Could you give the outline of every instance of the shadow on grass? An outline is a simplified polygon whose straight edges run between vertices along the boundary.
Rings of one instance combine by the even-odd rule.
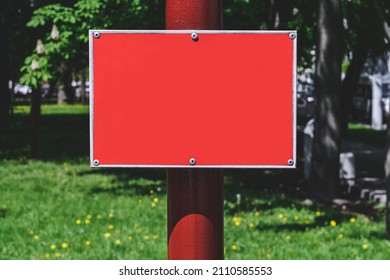
[[[73,115],[69,114],[63,115],[42,115],[40,121],[40,127],[38,133],[38,153],[36,159],[40,160],[57,162],[72,161],[80,161],[80,157],[87,159],[89,152],[89,118],[87,114],[81,114]],[[12,159],[29,158],[30,130],[30,120],[28,115],[16,115],[12,117],[12,124],[10,134],[2,136],[0,146],[0,158],[5,159]]]
[[[165,173],[165,169],[108,169],[95,169],[88,172],[80,173],[77,175],[84,176],[94,174],[109,175],[113,175],[115,178],[115,182],[109,186],[99,186],[92,189],[90,192],[94,194],[99,193],[110,193],[114,195],[134,194],[143,195],[149,195],[151,190],[157,193],[166,193]]]
[[[339,222],[347,219],[351,216],[325,206],[304,206],[296,202],[305,197],[298,187],[299,185],[300,170],[227,169],[225,170],[225,210],[228,215],[233,215],[238,212],[263,211],[271,210],[276,207],[300,209],[305,208],[315,211],[320,210],[325,213],[325,219],[337,218]],[[86,112],[82,114],[54,114],[42,115],[38,137],[38,151],[37,160],[48,161],[56,163],[72,162],[89,164],[89,116]],[[84,176],[96,174],[111,175],[115,178],[113,183],[106,186],[98,186],[91,190],[92,194],[105,192],[117,195],[134,193],[146,194],[152,189],[158,189],[162,192],[166,192],[165,169],[116,169],[112,168],[102,169],[91,169],[86,172],[79,172],[77,176]],[[30,121],[28,115],[19,114],[14,115],[10,133],[0,139],[0,159],[17,160],[22,163],[26,161],[29,155],[29,133]],[[308,225],[298,225],[296,230],[303,230]],[[316,221],[315,226],[325,221]]]
[[[316,223],[313,223],[309,224],[273,224],[261,225],[257,227],[256,226],[256,230],[263,231],[272,231],[277,233],[278,232],[288,231],[299,232],[304,232],[308,230],[313,229],[320,227],[320,225]]]
[[[387,235],[385,231],[371,231],[367,237],[371,239],[385,240],[387,239],[388,241]],[[356,238],[360,238],[360,235],[356,235]],[[353,235],[352,236],[353,238]]]

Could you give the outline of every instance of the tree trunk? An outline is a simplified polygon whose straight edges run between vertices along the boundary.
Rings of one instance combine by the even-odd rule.
[[[9,67],[8,66],[9,63],[8,58],[8,46],[7,22],[5,7],[4,3],[0,3],[0,36],[1,40],[0,47],[0,135],[5,134],[9,127],[10,98],[10,92],[8,88],[9,73],[8,72]]]
[[[311,172],[310,177],[310,192],[313,197],[321,200],[330,201],[338,195],[339,191],[339,161],[341,129],[341,68],[343,49],[343,29],[340,0],[319,0],[318,29],[319,38],[317,48],[315,103],[315,126],[313,144],[313,155]]]
[[[390,113],[387,117],[387,145],[387,153],[385,163],[385,182],[387,198],[386,205],[386,234],[388,239],[390,239]]]
[[[50,97],[50,98],[54,96],[54,94],[58,92],[58,89],[56,89],[57,85],[56,86],[56,81],[54,80],[50,80],[49,83],[49,93],[48,97]]]
[[[73,80],[72,74],[72,70],[64,61],[60,66],[58,70],[61,76],[61,84],[59,87],[59,95],[62,87],[66,97],[66,102],[69,104],[73,104],[75,99],[75,92],[72,86],[72,78]],[[60,96],[58,100],[61,100]]]
[[[271,0],[269,1],[270,5],[269,8],[268,21],[267,23],[268,29],[275,29],[276,27],[277,17],[276,0]]]
[[[275,28],[280,29],[288,29],[288,22],[292,19],[293,11],[293,1],[291,0],[275,0],[275,4],[278,16],[278,20],[277,27],[275,24]]]
[[[352,101],[353,97],[357,90],[359,81],[360,75],[362,71],[369,52],[369,39],[368,41],[364,28],[359,31],[357,41],[354,49],[353,56],[352,60],[349,66],[344,80],[342,84],[342,109],[343,107],[342,116],[342,133],[344,136],[348,129],[348,125],[350,116],[352,109]]]
[[[352,101],[353,97],[357,90],[361,73],[368,55],[369,51],[372,46],[372,36],[369,34],[373,31],[366,25],[368,24],[362,23],[357,32],[357,37],[355,45],[353,51],[353,55],[352,60],[349,66],[344,80],[342,84],[342,132],[343,136],[347,132],[349,119],[352,109]],[[360,16],[362,22],[368,21],[377,16],[373,2],[369,1],[367,8],[362,9]]]
[[[389,240],[390,238],[390,113],[387,111],[387,137],[386,141],[387,145],[387,152],[384,166],[385,172],[385,179],[386,197],[387,195],[386,202],[386,235]],[[387,41],[390,41],[390,27],[384,16],[383,11],[379,4],[376,0],[372,1],[377,17],[382,23],[383,30],[382,31],[384,36]]]
[[[33,89],[32,93],[31,94],[31,101],[30,118],[31,122],[30,133],[30,157],[32,158],[36,158],[38,153],[38,133],[40,121],[41,109],[41,99],[40,90],[38,89]]]
[[[288,23],[292,18],[293,8],[293,4],[292,0],[270,0],[270,5],[268,23],[269,28],[274,29],[287,29],[288,27]]]
[[[66,97],[66,100],[68,104],[73,104],[75,100],[75,94],[74,90],[72,86],[72,74],[71,70],[67,67],[64,73],[63,78],[64,89]]]
[[[80,92],[81,104],[83,104],[83,106],[86,102],[86,89],[85,85],[86,81],[86,74],[84,70],[81,72],[80,79],[81,84],[80,87]]]

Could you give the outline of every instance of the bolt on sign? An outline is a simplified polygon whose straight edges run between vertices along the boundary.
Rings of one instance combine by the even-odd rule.
[[[185,167],[250,168],[295,167],[296,157],[296,91],[296,31],[290,31],[153,31],[117,31],[91,30],[90,34],[91,140],[91,165],[103,167]]]

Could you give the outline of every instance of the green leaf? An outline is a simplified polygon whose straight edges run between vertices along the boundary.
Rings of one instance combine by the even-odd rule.
[[[27,27],[35,28],[36,27],[41,26],[45,24],[45,18],[41,15],[36,15],[38,16],[33,16],[31,20],[27,23]]]

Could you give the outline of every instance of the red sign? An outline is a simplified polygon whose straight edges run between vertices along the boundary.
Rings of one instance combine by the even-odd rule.
[[[295,167],[295,68],[296,32],[168,31],[90,31],[91,116],[91,166],[125,167]]]

